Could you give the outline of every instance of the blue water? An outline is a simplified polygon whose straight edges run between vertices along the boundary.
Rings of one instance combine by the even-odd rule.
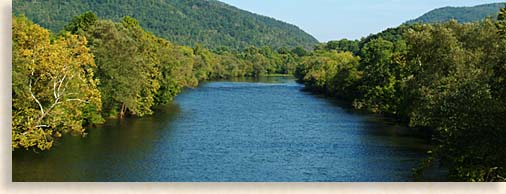
[[[418,136],[413,130],[407,129],[379,116],[354,112],[343,103],[302,91],[303,86],[286,77],[271,77],[258,80],[244,79],[203,83],[199,88],[185,90],[172,104],[160,107],[153,116],[110,121],[100,127],[89,129],[86,138],[68,136],[64,138],[49,152],[35,154],[30,151],[13,151],[13,181],[160,181],[164,182],[217,181],[249,182],[256,181],[296,182],[305,181],[413,181],[411,169],[417,165],[424,156],[426,141]]]

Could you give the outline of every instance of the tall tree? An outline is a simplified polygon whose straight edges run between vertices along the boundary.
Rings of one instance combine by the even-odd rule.
[[[459,180],[474,181],[504,181],[506,154],[498,150],[506,145],[503,137],[506,133],[505,120],[506,107],[496,95],[496,90],[491,84],[495,78],[494,73],[494,66],[502,63],[498,58],[502,53],[496,28],[491,21],[487,20],[481,23],[461,25],[453,21],[448,23],[422,27],[419,31],[412,32],[407,38],[409,47],[408,58],[413,67],[417,67],[414,75],[418,97],[411,115],[411,124],[417,126],[436,128],[435,140],[437,144],[433,151],[433,157],[439,160],[441,164],[449,168],[451,177]]]
[[[90,31],[93,26],[94,26],[98,19],[98,17],[93,12],[89,11],[78,16],[74,17],[72,21],[64,27],[64,31],[70,32],[74,34],[78,34],[83,35],[86,31]]]
[[[100,120],[85,117],[95,114],[84,111],[100,111],[100,94],[97,88],[97,82],[94,78],[93,68],[95,67],[93,56],[86,47],[87,43],[86,38],[81,36],[66,34],[58,38],[51,43],[48,31],[30,22],[24,17],[13,17],[13,119],[12,142],[13,149],[23,147],[27,148],[34,147],[44,150],[51,148],[55,138],[60,137],[62,133],[71,133],[83,135],[85,130],[83,126],[88,118],[90,122],[97,122]]]
[[[111,116],[116,116],[123,117],[128,114],[141,116],[152,113],[151,108],[154,104],[154,95],[159,88],[159,84],[156,78],[157,71],[155,66],[155,62],[145,33],[132,18],[126,17],[121,24],[105,20],[99,20],[94,27],[94,30],[86,34],[92,42],[91,47],[94,53],[97,66],[97,74],[101,82],[99,87],[103,94],[104,110]]]

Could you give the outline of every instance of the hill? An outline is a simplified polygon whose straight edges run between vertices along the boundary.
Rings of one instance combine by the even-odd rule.
[[[275,48],[303,46],[309,48],[318,43],[316,39],[295,26],[272,18],[248,12],[215,0],[110,0],[106,1],[100,0],[70,0],[66,1],[56,0],[46,0],[42,1],[32,0],[13,0],[13,13],[17,15],[23,14],[36,23],[55,32],[61,31],[66,24],[71,21],[73,17],[87,11],[94,11],[99,17],[118,21],[125,16],[130,16],[137,19],[141,23],[142,27],[155,34],[176,43],[189,46],[194,46],[199,43],[209,48],[227,47],[233,49],[241,49],[251,45],[259,47],[264,46],[271,46]]]
[[[408,21],[407,23],[436,23],[445,22],[450,20],[455,19],[461,23],[473,22],[482,20],[487,17],[491,17],[495,18],[500,8],[505,7],[506,3],[495,3],[491,4],[487,4],[470,7],[445,7],[436,9],[429,12],[416,19]]]

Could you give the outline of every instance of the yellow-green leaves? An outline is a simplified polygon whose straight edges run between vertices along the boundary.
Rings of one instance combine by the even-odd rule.
[[[497,23],[489,19],[476,23],[459,24],[455,21],[439,24],[430,24],[403,26],[364,38],[359,43],[361,60],[359,66],[354,62],[353,57],[348,57],[344,54],[334,52],[338,50],[353,50],[347,45],[339,45],[342,41],[335,41],[321,45],[310,55],[305,57],[297,68],[296,77],[310,89],[315,89],[324,93],[352,100],[354,107],[395,116],[399,119],[410,121],[410,126],[434,130],[433,141],[435,145],[428,160],[422,164],[421,168],[416,169],[417,175],[436,160],[448,169],[450,176],[456,180],[473,181],[503,181],[506,174],[506,152],[501,151],[506,145],[504,138],[506,134],[506,103],[505,66],[506,56],[504,40],[501,36],[502,20],[506,19],[506,9],[502,9]]]
[[[349,94],[348,89],[360,79],[362,73],[357,70],[360,58],[355,56],[350,52],[324,51],[318,51],[312,55],[303,58],[301,63],[298,68],[300,79],[304,81],[309,87],[319,90],[325,91],[336,96],[345,96]],[[303,75],[301,73],[302,69],[305,69]]]
[[[86,46],[87,42],[85,38],[69,34],[59,37],[51,44],[48,31],[30,22],[23,17],[13,17],[13,24],[13,138],[12,143],[14,148],[26,147],[24,148],[37,147],[42,150],[48,149],[52,146],[53,140],[64,133],[84,134],[84,129],[82,125],[85,119],[82,113],[84,106],[93,105],[100,111],[100,95],[97,89],[97,82],[94,78],[93,70],[94,64],[93,57]]]
[[[497,18],[497,22],[496,25],[499,31],[498,31],[501,36],[505,39],[506,39],[506,7],[504,8],[502,8],[499,13]]]

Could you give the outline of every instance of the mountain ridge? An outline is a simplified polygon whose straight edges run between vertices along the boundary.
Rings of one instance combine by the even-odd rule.
[[[491,17],[495,19],[500,8],[506,7],[506,1],[501,3],[495,3],[483,4],[472,6],[460,6],[462,7],[449,6],[438,8],[430,11],[417,18],[405,22],[406,24],[421,23],[437,23],[446,22],[454,19],[461,23],[474,22],[482,20],[488,17]]]
[[[318,44],[318,40],[297,26],[271,17],[265,16],[241,9],[217,0],[146,0],[142,1],[130,0],[111,0],[107,1],[93,0],[71,0],[67,1],[49,0],[44,1],[28,0],[13,0],[13,13],[25,15],[36,23],[56,33],[63,29],[64,25],[71,21],[73,17],[88,11],[94,12],[101,18],[118,21],[126,15],[138,19],[142,27],[156,35],[160,36],[176,43],[188,46],[193,46],[201,44],[209,48],[227,47],[233,49],[241,49],[251,46],[270,46],[276,48],[302,46],[309,49]]]

